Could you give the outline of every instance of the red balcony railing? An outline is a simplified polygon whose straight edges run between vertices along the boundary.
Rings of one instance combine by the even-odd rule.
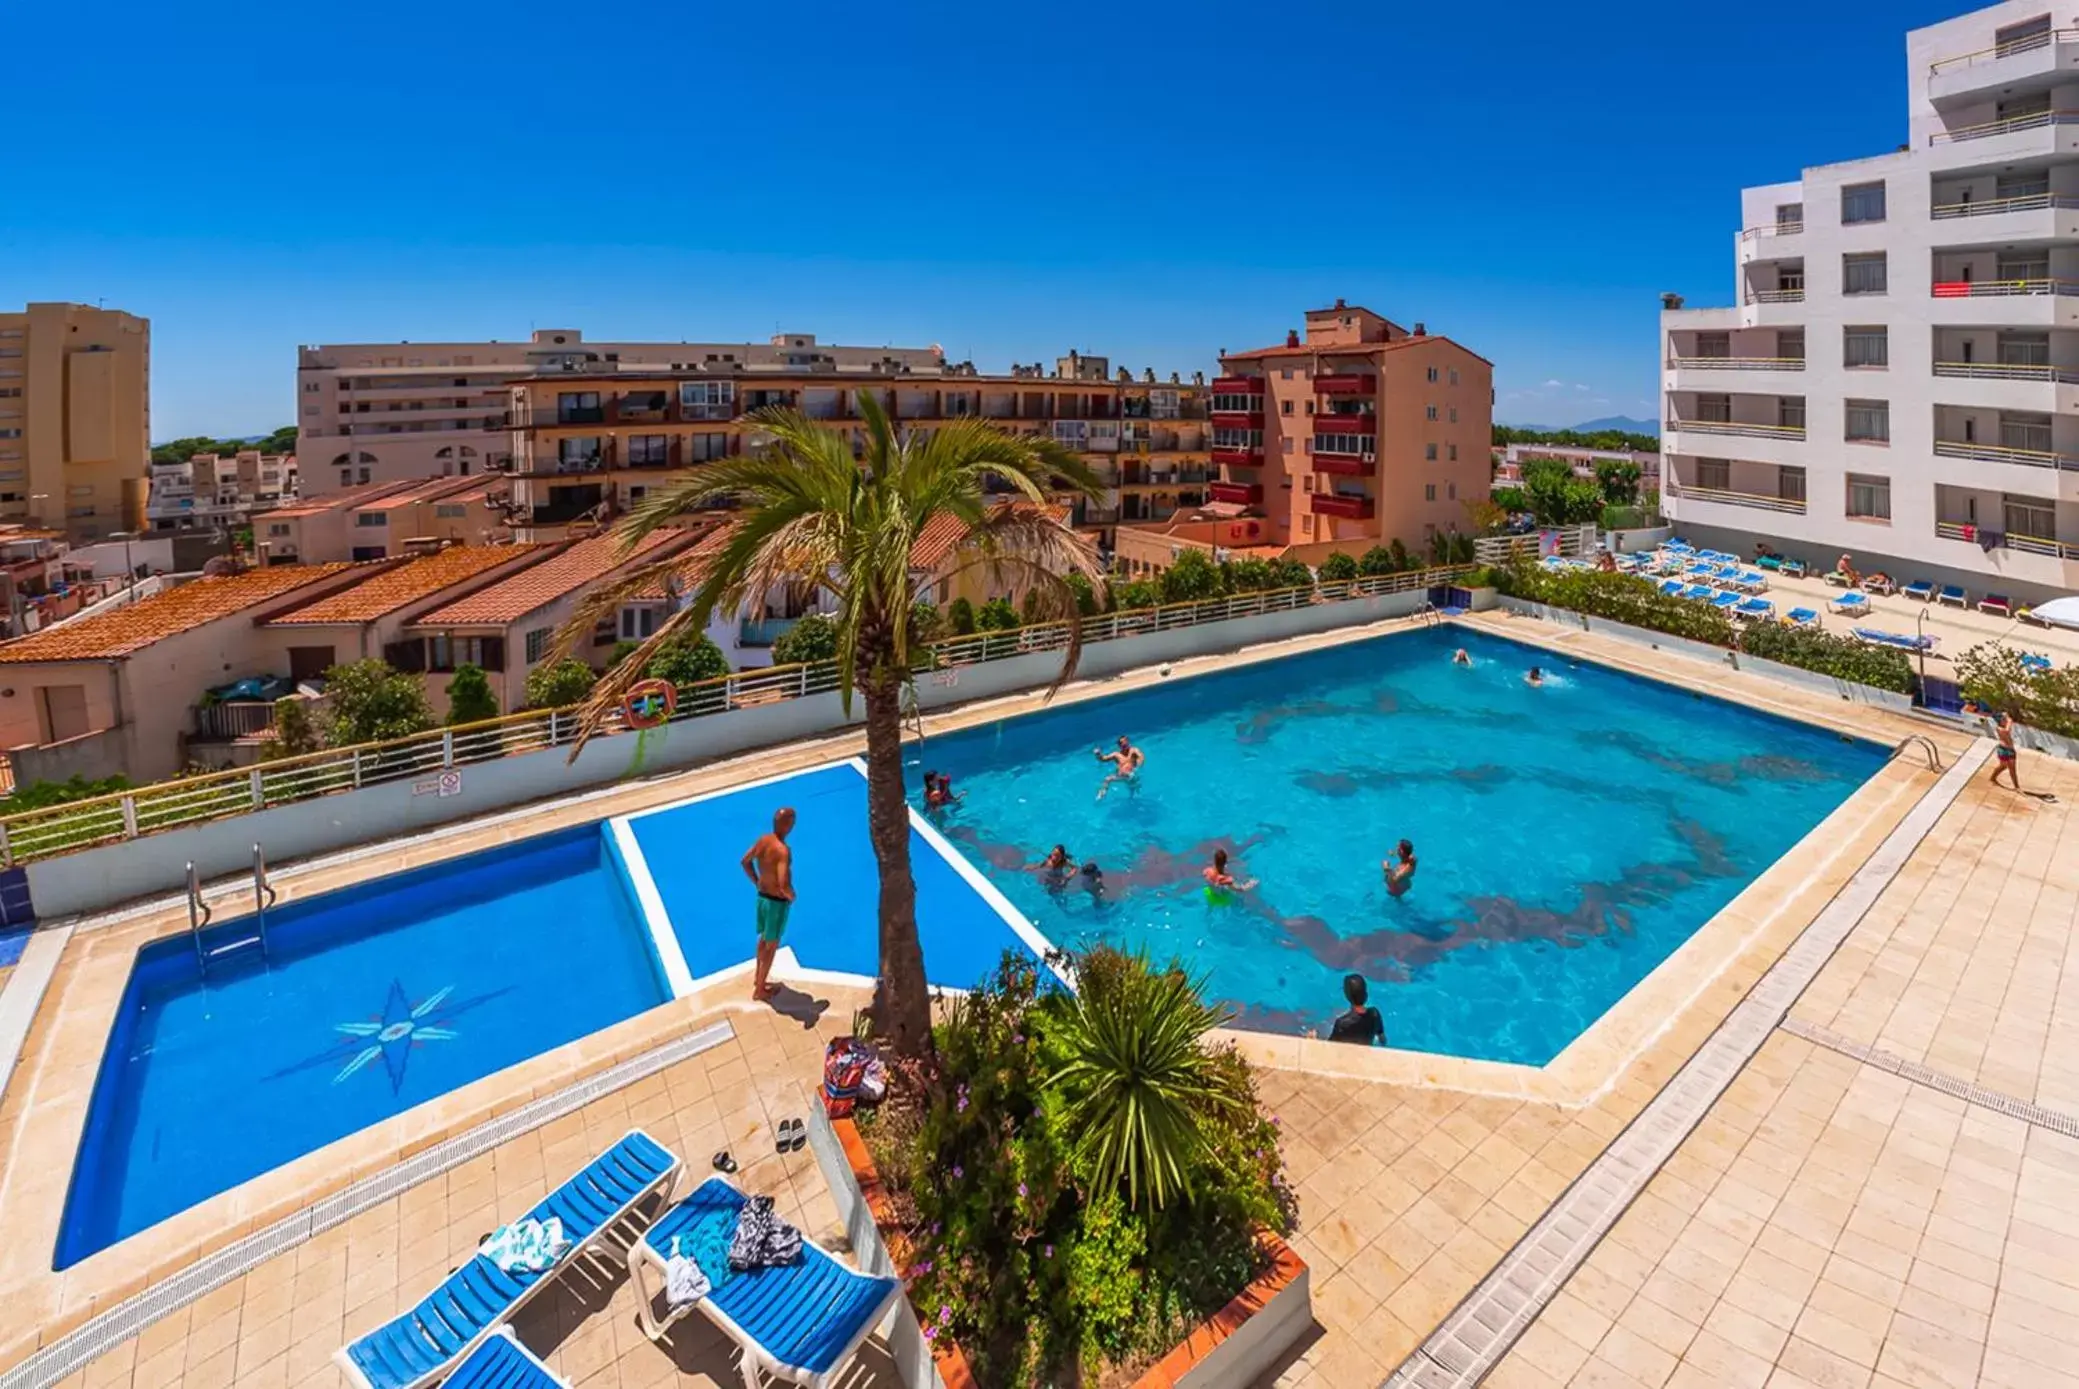
[[[1317,434],[1374,435],[1376,431],[1376,417],[1370,413],[1352,412],[1346,413],[1328,412],[1315,415],[1313,424]]]
[[[1209,452],[1210,460],[1214,463],[1240,466],[1261,467],[1263,462],[1261,446],[1248,448],[1214,447]]]
[[[1219,409],[1210,412],[1211,422],[1217,427],[1259,429],[1263,426],[1264,412],[1260,409],[1241,411]]]
[[[1371,519],[1375,513],[1375,504],[1372,498],[1318,493],[1312,495],[1312,510],[1315,514],[1353,519]]]
[[[1369,395],[1375,391],[1375,377],[1369,374],[1335,374],[1316,377],[1314,383],[1316,395]]]
[[[1260,483],[1213,482],[1210,486],[1209,491],[1212,501],[1248,505],[1258,505],[1262,504],[1264,489]]]
[[[1266,388],[1263,377],[1249,376],[1223,376],[1214,378],[1210,387],[1211,392],[1220,394],[1237,393],[1262,394]]]
[[[1320,453],[1318,449],[1313,461],[1316,471],[1344,476],[1359,477],[1370,477],[1376,468],[1374,463],[1364,461],[1356,454],[1344,456]]]

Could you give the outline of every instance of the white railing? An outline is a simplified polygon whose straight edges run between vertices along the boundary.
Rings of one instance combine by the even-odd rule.
[[[1719,357],[1676,356],[1668,359],[1667,366],[1677,369],[1700,370],[1801,371],[1805,369],[1805,358]]]
[[[1801,220],[1792,222],[1781,222],[1746,228],[1739,233],[1742,240],[1755,240],[1768,237],[1795,235],[1804,232],[1804,225]]]
[[[1749,302],[1758,304],[1802,302],[1805,296],[1803,289],[1791,289],[1761,290],[1752,292]]]
[[[2061,470],[2079,470],[2079,457],[2047,450],[2027,449],[1971,442],[1936,440],[1932,450],[1938,456],[2023,465]]]
[[[2065,43],[2079,40],[2079,29],[2043,30],[1987,48],[1930,62],[1930,76],[1992,62],[2021,53],[2044,49],[2055,43]]]
[[[1807,507],[1805,500],[1745,493],[1728,489],[1707,487],[1694,484],[1683,483],[1671,491],[1681,499],[1747,507],[1788,514],[1805,514]]]
[[[2079,559],[2079,543],[2012,533],[2004,533],[1997,536],[1997,546],[2001,548],[2065,559]],[[1937,537],[1973,543],[1984,543],[1984,529],[1969,523],[1938,521],[1934,527]]]
[[[576,708],[532,712],[404,738],[265,762],[246,769],[182,779],[0,818],[0,867],[169,829],[371,785],[435,778],[458,767],[571,744],[581,728]],[[1241,594],[1206,601],[1113,612],[1082,619],[1085,642],[1127,640],[1182,628],[1448,584],[1470,572],[1462,565]],[[675,722],[832,692],[839,684],[835,665],[828,662],[745,671],[680,688]],[[954,638],[930,648],[933,669],[947,669],[1063,648],[1068,638],[1065,623],[1052,623]],[[604,719],[597,737],[630,731],[617,712]]]
[[[1931,217],[1936,220],[1942,220],[2017,212],[2079,208],[2079,198],[2047,193],[1941,205],[1931,208]]]
[[[1929,136],[1930,145],[1962,142],[2028,130],[2043,129],[2070,123],[2079,123],[2079,112],[2057,111],[2046,111],[1983,123],[1954,130],[1937,132]]]
[[[1799,440],[1806,438],[1805,426],[1776,425],[1723,421],[1706,421],[1681,419],[1665,421],[1665,430],[1689,433]]]
[[[2065,295],[2079,294],[2079,281],[2044,278],[2026,278],[1988,281],[1937,281],[1931,285],[1931,295],[1936,298]]]
[[[2079,369],[2042,364],[1939,362],[1933,364],[1933,374],[1938,377],[1974,379],[2014,380],[2079,384]]]

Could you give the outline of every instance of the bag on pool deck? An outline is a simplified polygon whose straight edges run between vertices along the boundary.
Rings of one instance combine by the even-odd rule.
[[[885,1092],[885,1068],[871,1045],[850,1036],[832,1040],[826,1049],[823,1089],[826,1110],[832,1118],[849,1117],[858,1103],[876,1104]]]

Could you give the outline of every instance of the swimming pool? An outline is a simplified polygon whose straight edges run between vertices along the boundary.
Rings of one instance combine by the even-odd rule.
[[[943,833],[1057,944],[1119,943],[1182,958],[1247,1027],[1288,1033],[1323,1028],[1341,1008],[1344,973],[1366,974],[1394,1046],[1537,1066],[1548,1062],[1883,764],[1880,747],[1462,628],[1446,627],[1364,641],[1138,690],[930,739],[911,759],[911,787],[926,767],[952,773],[965,800],[938,820]],[[1138,789],[1094,798],[1104,772],[1091,750],[1124,732],[1148,754]],[[1035,867],[1056,842],[1104,869],[1104,893],[1053,887]],[[1253,889],[1224,904],[1209,902],[1200,869],[1221,846]],[[1419,865],[1411,891],[1397,900],[1385,893],[1380,864],[1400,837],[1413,840]],[[1532,663],[1549,672],[1543,689],[1523,682]],[[1474,658],[1469,668],[1450,659],[1460,645]]]
[[[141,1229],[330,1142],[517,1062],[635,1015],[670,998],[655,952],[596,825],[587,825],[282,906],[267,915],[267,957],[252,946],[214,958],[204,972],[186,934],[140,949],[101,1064],[68,1195],[53,1266],[60,1270]],[[211,927],[203,938],[211,946],[251,936],[251,922],[239,919]]]

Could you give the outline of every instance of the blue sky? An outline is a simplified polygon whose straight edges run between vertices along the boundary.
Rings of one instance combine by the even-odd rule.
[[[989,370],[1078,348],[1163,372],[1210,368],[1216,349],[1265,345],[1337,295],[1457,338],[1497,363],[1498,418],[1551,424],[1654,411],[1657,294],[1727,302],[1740,186],[1792,177],[1803,165],[1887,151],[1906,133],[1904,31],[1967,7],[1916,0],[1878,8],[1829,0],[1727,13],[1709,6],[1231,3],[1055,9],[963,4],[606,7],[564,4],[135,4],[11,6],[11,108],[27,117],[8,151],[0,219],[0,306],[41,299],[98,300],[150,316],[154,326],[154,435],[258,432],[293,419],[294,346],[305,341],[523,337],[532,326],[578,326],[593,338],[729,340],[798,329],[850,343],[939,344]]]

